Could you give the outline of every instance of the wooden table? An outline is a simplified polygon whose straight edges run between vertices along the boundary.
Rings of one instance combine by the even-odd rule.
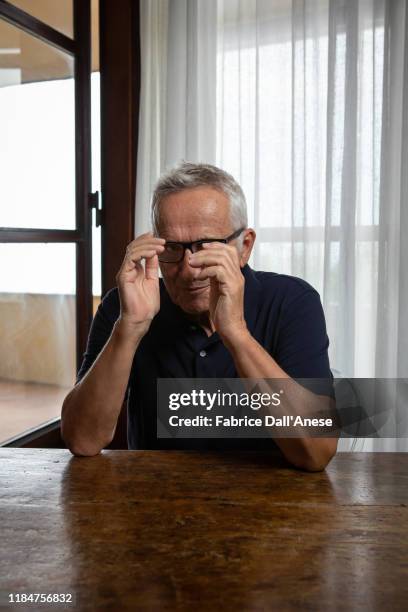
[[[75,610],[232,610],[236,611],[303,610],[408,610],[408,454],[339,454],[324,473],[299,472],[264,453],[217,453],[146,451],[106,451],[94,458],[73,458],[67,450],[31,449],[0,449],[0,591],[5,592],[72,592],[76,597]],[[32,610],[40,607],[21,605],[3,609]]]

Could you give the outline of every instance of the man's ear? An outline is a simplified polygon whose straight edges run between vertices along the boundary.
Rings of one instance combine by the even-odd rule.
[[[241,268],[245,266],[250,258],[254,243],[256,239],[256,234],[255,230],[251,228],[246,228],[243,233],[242,245],[240,251],[240,266]]]

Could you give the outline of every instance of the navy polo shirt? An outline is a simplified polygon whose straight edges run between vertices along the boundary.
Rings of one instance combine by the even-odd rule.
[[[127,392],[128,432],[128,449],[277,449],[272,439],[156,439],[156,390],[157,378],[234,378],[238,376],[232,357],[215,331],[210,337],[199,325],[194,324],[170,298],[160,278],[160,312],[155,316],[147,333],[140,343],[133,361]],[[250,333],[276,361],[291,378],[317,378],[326,380],[325,387],[320,393],[334,397],[333,384],[328,355],[329,340],[327,335],[324,315],[319,295],[315,289],[302,279],[278,273],[255,271],[246,265],[241,269],[245,278],[244,315]],[[93,320],[83,361],[77,377],[77,383],[91,366],[109,338],[114,324],[120,313],[118,288],[114,288],[107,293],[100,304]]]

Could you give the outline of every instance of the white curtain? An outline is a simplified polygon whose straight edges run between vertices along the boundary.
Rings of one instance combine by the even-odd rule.
[[[345,378],[408,378],[408,9],[404,0],[141,0],[142,80],[136,204],[136,235],[149,229],[149,204],[153,185],[162,171],[182,159],[213,163],[231,172],[243,187],[248,201],[250,225],[258,232],[251,263],[254,268],[302,276],[320,292],[330,338],[330,365]],[[357,440],[358,450],[408,450],[407,439]],[[343,439],[342,449],[351,446]]]

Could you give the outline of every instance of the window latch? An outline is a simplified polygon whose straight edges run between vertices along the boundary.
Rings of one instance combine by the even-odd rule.
[[[102,210],[99,206],[99,193],[100,192],[97,191],[90,193],[88,195],[88,203],[91,210],[94,209],[95,211],[95,223],[96,227],[100,227],[102,224]]]

